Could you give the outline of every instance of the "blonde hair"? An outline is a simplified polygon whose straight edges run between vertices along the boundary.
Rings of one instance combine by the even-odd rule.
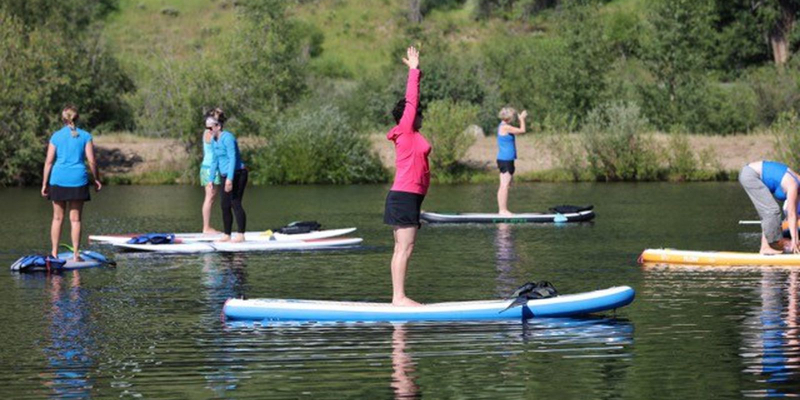
[[[78,133],[75,124],[79,117],[79,114],[76,106],[69,104],[63,108],[61,112],[61,116],[62,122],[70,127],[71,131],[72,137],[77,137]]]
[[[220,125],[223,126],[227,118],[223,110],[219,107],[215,107],[206,113],[206,117],[212,117],[217,120]]]
[[[516,113],[515,109],[511,107],[505,107],[500,110],[498,114],[498,118],[506,122],[510,122],[514,117]]]

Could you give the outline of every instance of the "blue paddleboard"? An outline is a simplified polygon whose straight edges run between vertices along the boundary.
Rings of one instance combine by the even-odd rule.
[[[229,299],[222,308],[225,316],[228,320],[274,321],[338,321],[345,322],[368,321],[425,321],[470,320],[525,319],[539,317],[569,317],[616,309],[628,305],[634,300],[635,292],[631,287],[621,286],[601,290],[542,299],[529,300],[527,305],[507,308],[515,299],[439,303],[429,304],[418,307],[395,307],[388,303],[343,302],[331,301],[275,299]]]

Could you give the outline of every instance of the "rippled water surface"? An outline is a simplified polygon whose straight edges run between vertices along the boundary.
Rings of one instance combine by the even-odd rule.
[[[634,286],[638,296],[630,307],[590,318],[491,322],[336,324],[228,324],[219,319],[224,299],[238,296],[373,301],[390,300],[389,262],[392,248],[391,229],[381,224],[385,186],[319,187],[249,187],[245,200],[250,230],[273,228],[294,220],[318,220],[327,228],[355,226],[364,246],[346,251],[190,255],[114,254],[119,264],[115,269],[94,269],[48,276],[0,273],[0,398],[111,397],[178,398],[627,398],[723,398],[800,396],[800,269],[640,267],[635,259],[646,246],[707,250],[757,250],[759,228],[738,226],[738,219],[755,219],[755,211],[736,183],[646,184],[523,184],[512,189],[512,211],[541,211],[554,204],[595,204],[598,216],[594,223],[577,225],[497,225],[425,226],[419,235],[407,282],[409,295],[424,302],[488,299],[502,296],[527,280],[551,280],[563,294],[621,285]],[[107,187],[86,206],[84,234],[159,231],[198,231],[203,190],[196,187]],[[0,189],[5,212],[0,230],[0,265],[6,266],[23,253],[47,251],[50,205],[33,189]],[[441,211],[493,211],[496,191],[494,185],[434,186],[422,208]],[[113,253],[112,249],[91,245],[94,250]]]

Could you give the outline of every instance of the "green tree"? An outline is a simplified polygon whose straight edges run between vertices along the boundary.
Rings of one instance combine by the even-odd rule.
[[[305,81],[307,60],[302,55],[303,43],[307,38],[306,31],[286,14],[286,2],[281,0],[244,0],[239,3],[236,36],[230,44],[225,60],[220,60],[229,66],[230,70],[225,77],[226,82],[220,89],[233,91],[233,96],[238,109],[238,114],[246,131],[266,135],[273,127],[280,113],[287,107],[299,99],[306,91]]]
[[[0,170],[0,185],[38,183],[47,140],[50,133],[59,126],[58,113],[65,104],[74,103],[81,112],[81,125],[95,132],[104,128],[117,128],[126,124],[129,114],[121,96],[132,89],[132,83],[106,49],[95,31],[71,34],[46,27],[30,27],[20,19],[0,10],[0,104],[0,157],[3,166]]]
[[[713,53],[717,37],[713,28],[715,17],[712,0],[655,0],[649,18],[649,36],[644,45],[642,58],[653,77],[654,82],[642,85],[645,113],[656,126],[663,129],[669,129],[674,126],[682,126],[696,130],[702,118],[701,111],[707,108],[702,103],[707,86],[703,75],[709,65],[709,54]]]

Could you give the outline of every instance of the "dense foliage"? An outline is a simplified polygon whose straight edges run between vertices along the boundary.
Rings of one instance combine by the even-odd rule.
[[[308,184],[312,183],[341,184],[382,182],[386,179],[387,175],[378,157],[370,147],[370,142],[365,136],[354,131],[338,109],[328,105],[314,110],[293,110],[279,123],[278,133],[272,136],[264,148],[250,154],[254,183],[285,183]]]
[[[114,57],[109,54],[104,40],[94,28],[90,16],[103,14],[97,9],[103,5],[110,7],[108,2],[95,2],[87,0],[72,0],[60,2],[37,1],[28,3],[1,2],[0,10],[0,185],[36,183],[41,175],[48,135],[59,127],[58,113],[68,103],[74,103],[81,111],[80,124],[95,132],[107,129],[118,129],[130,125],[130,114],[122,96],[133,89],[132,83],[122,70]],[[87,11],[75,17],[85,26],[78,30],[64,20],[74,9]]]
[[[251,154],[260,168],[253,180],[265,182],[363,182],[386,178],[363,134],[383,130],[392,123],[389,111],[405,89],[406,68],[399,62],[403,49],[411,43],[421,45],[423,74],[421,106],[441,120],[469,118],[491,135],[497,123],[496,112],[505,105],[530,111],[532,130],[551,133],[582,132],[579,147],[554,139],[565,158],[558,163],[575,176],[593,171],[597,179],[653,179],[653,167],[612,153],[625,148],[621,143],[643,143],[636,132],[621,133],[631,112],[646,123],[633,128],[674,133],[734,134],[760,130],[783,127],[800,112],[800,62],[792,55],[798,49],[800,0],[437,0],[383,0],[378,7],[393,9],[376,27],[365,13],[354,22],[341,22],[344,1],[228,0],[191,6],[235,10],[233,20],[218,31],[199,26],[190,51],[159,44],[139,53],[133,61],[112,55],[102,23],[121,12],[117,0],[6,0],[0,4],[0,185],[29,184],[39,179],[47,135],[59,126],[57,113],[65,103],[75,103],[82,113],[82,125],[94,132],[127,129],[142,135],[179,138],[199,161],[201,117],[208,108],[221,106],[231,118],[227,127],[241,136],[261,136],[269,147]],[[352,146],[333,158],[347,165],[326,175],[322,169],[332,165],[298,153],[302,140],[287,115],[310,129],[315,127],[300,109],[319,113],[319,128],[338,138]],[[659,162],[680,179],[699,178],[689,172],[708,164],[688,148],[683,137],[675,137]],[[367,55],[376,62],[363,68],[348,63],[349,54],[332,52],[338,42],[364,40],[378,45]],[[323,24],[309,23],[298,10],[323,9],[332,10]],[[297,175],[277,163],[290,162],[282,153],[294,154],[310,164],[297,167]],[[648,152],[647,146],[624,150]],[[359,159],[352,148],[365,152]]]

